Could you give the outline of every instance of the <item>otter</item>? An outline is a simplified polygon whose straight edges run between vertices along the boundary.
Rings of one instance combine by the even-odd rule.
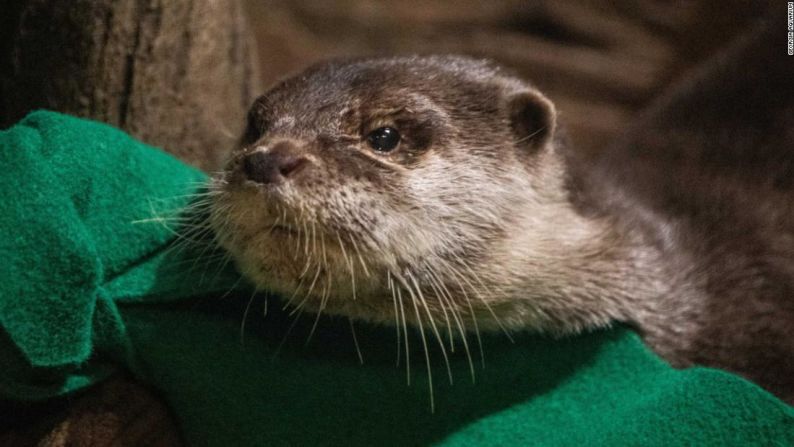
[[[445,328],[463,336],[471,331],[526,330],[565,335],[621,322],[635,327],[650,347],[676,367],[700,364],[727,369],[753,380],[789,402],[794,402],[794,101],[788,83],[794,76],[766,30],[747,38],[663,98],[618,143],[587,159],[564,141],[553,102],[532,85],[492,62],[451,55],[351,59],[325,62],[279,83],[252,104],[241,146],[234,151],[226,169],[212,180],[211,222],[220,244],[232,255],[242,273],[260,287],[278,292],[296,309],[400,326],[410,325],[439,335]]]

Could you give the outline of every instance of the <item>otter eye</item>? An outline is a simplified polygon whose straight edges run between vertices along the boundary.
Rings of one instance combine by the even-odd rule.
[[[395,129],[391,127],[381,127],[371,132],[367,137],[367,142],[372,149],[379,152],[389,152],[395,149],[399,143],[401,138],[399,132]]]

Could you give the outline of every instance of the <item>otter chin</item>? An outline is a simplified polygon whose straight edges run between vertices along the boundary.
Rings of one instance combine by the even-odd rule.
[[[685,112],[706,103],[699,95],[721,98],[747,91],[731,65],[717,64],[648,114],[631,144],[605,151],[598,161],[586,164],[559,134],[556,106],[534,86],[490,62],[458,56],[420,56],[330,61],[279,83],[252,104],[243,138],[224,171],[212,179],[211,224],[221,245],[230,253],[241,271],[260,288],[277,292],[293,308],[375,322],[455,333],[494,330],[525,330],[564,335],[619,322],[635,327],[654,350],[677,367],[699,363],[736,371],[790,400],[794,398],[794,346],[791,330],[794,320],[789,291],[794,289],[794,278],[771,262],[794,253],[793,239],[774,236],[769,230],[788,226],[783,214],[739,213],[747,203],[768,200],[766,209],[791,210],[780,187],[788,181],[759,183],[751,175],[740,189],[742,165],[760,166],[758,154],[769,152],[770,172],[782,172],[779,160],[791,160],[791,154],[771,154],[789,134],[771,120],[748,113],[774,103],[790,115],[778,96],[754,107],[726,107],[681,120]],[[752,65],[743,59],[762,54],[752,48],[735,52],[737,68]],[[731,173],[720,153],[726,143],[738,168]],[[743,223],[734,231],[725,221]],[[709,166],[708,157],[723,161]],[[754,143],[747,136],[765,136]],[[784,132],[779,140],[768,135]]]

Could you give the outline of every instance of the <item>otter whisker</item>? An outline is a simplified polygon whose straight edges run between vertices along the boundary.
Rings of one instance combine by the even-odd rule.
[[[307,262],[303,272],[299,278],[299,281],[295,289],[290,297],[285,303],[282,310],[286,309],[294,299],[301,288],[303,284],[305,279],[305,275],[310,265],[310,260],[307,260]]]
[[[355,242],[355,238],[351,236],[350,239],[354,247],[361,265],[366,277],[370,277],[370,274],[357,243]]]
[[[222,300],[226,298],[239,284],[242,280],[243,278],[241,275],[232,285],[228,290],[219,297],[219,300]],[[255,289],[254,294],[256,291]]]
[[[195,268],[198,261],[205,261],[209,262],[222,260],[226,253],[218,253],[212,255],[201,257],[193,257],[182,259],[168,263],[167,267],[180,268],[178,269],[185,268],[186,264],[191,264],[191,267],[187,269],[189,273]]]
[[[322,259],[324,267],[328,270],[328,263],[327,259],[326,246],[325,233],[321,233],[321,251]]]
[[[176,257],[177,255],[184,258],[178,263],[183,264],[187,261],[197,259],[193,257],[185,258],[186,254],[191,252],[205,245],[207,242],[197,242],[185,240],[176,240],[173,244],[168,246],[162,253],[162,256],[172,256]]]
[[[303,279],[309,268],[311,264],[313,259],[311,257],[307,257],[306,260],[305,264],[300,275],[299,274],[299,279]]]
[[[409,270],[406,272],[408,277],[412,282],[419,298],[419,301],[422,305],[427,315],[433,333],[437,340],[442,353],[443,358],[444,358],[450,383],[453,383],[451,368],[445,346],[438,330],[431,311],[418,283],[413,274]],[[412,293],[410,288],[408,293]]]
[[[296,262],[301,252],[300,221],[297,217],[293,218],[293,224],[289,227],[299,232],[294,239],[295,244],[295,248],[293,252],[293,260]]]
[[[192,211],[207,210],[212,206],[218,196],[223,194],[219,192],[212,195],[204,196],[184,196],[189,199],[170,198],[166,199],[160,198],[149,198],[149,207],[155,207],[154,202],[161,202],[162,205],[175,206],[171,208],[165,208],[159,207],[163,213],[181,214],[187,212]],[[173,203],[178,200],[178,203]]]
[[[426,368],[428,376],[428,382],[430,398],[431,413],[434,413],[435,407],[434,390],[432,376],[432,371],[429,352],[425,334],[424,327],[417,303],[417,299],[416,297],[409,287],[407,287],[415,313],[423,346],[426,363]],[[408,285],[397,275],[398,280],[403,283],[404,288]]]
[[[206,259],[204,255],[209,249],[211,254],[220,250],[223,258],[226,258],[223,262],[223,266],[214,273],[216,278],[220,273],[222,268],[225,267],[229,259],[229,253],[222,251],[220,246],[217,242],[217,233],[211,232],[212,238],[206,244],[199,254],[197,261],[202,258],[206,261],[204,264],[204,269],[201,274],[201,278],[199,280],[199,284],[204,284],[204,277],[207,272],[207,267],[209,267],[210,261]],[[224,223],[224,226],[228,225],[228,215],[227,219]]]
[[[394,287],[393,282],[392,284],[393,290],[396,289],[400,311],[401,318],[402,322],[403,331],[403,335],[405,343],[406,370],[407,382],[407,386],[410,386],[411,381],[410,364],[410,353],[409,342],[406,317],[403,302],[402,296],[401,289]]]
[[[224,252],[224,254],[223,259],[215,273],[212,279],[212,282],[215,282],[218,278],[220,274],[224,271],[231,259],[232,258],[231,253],[227,252]],[[239,282],[239,279],[236,281]]]
[[[353,338],[354,344],[358,357],[360,364],[363,365],[364,361],[362,353],[359,345],[354,326],[352,318],[348,317],[348,320],[350,324],[351,333]]]
[[[347,267],[349,271],[351,279],[352,297],[353,301],[357,300],[356,299],[356,287],[354,266],[352,261],[349,257],[346,250],[342,239],[338,231],[336,231],[337,240]]]
[[[255,297],[256,291],[255,289],[254,291],[249,299],[244,311],[241,323],[240,330],[240,344],[244,346],[244,332],[250,307]]]
[[[215,197],[215,196],[223,194],[223,191],[219,190],[207,190],[188,194],[184,194],[165,197],[159,197],[154,199],[164,202],[170,202],[176,200],[183,199],[187,199],[202,198],[202,199]],[[187,185],[187,187],[194,187],[198,186],[202,187],[207,186],[204,182],[199,184]]]
[[[316,230],[316,221],[312,221],[312,236],[311,234],[312,251],[311,249],[312,254],[316,256],[317,252]]]
[[[484,350],[480,331],[476,313],[475,313],[469,297],[464,290],[464,297],[471,316],[471,319],[474,327],[475,335],[477,341],[480,354],[481,361],[481,365],[484,370],[485,366],[485,361]]]
[[[135,225],[154,223],[160,224],[169,231],[176,232],[198,228],[204,228],[208,226],[207,220],[203,218],[200,220],[197,219],[203,212],[195,214],[187,214],[187,213],[177,216],[154,215],[154,217],[132,221],[131,223]]]
[[[325,308],[330,292],[331,285],[330,284],[330,278],[327,274],[325,277],[326,280],[321,297],[320,305],[318,310],[313,324],[304,346],[308,346],[309,343],[316,329],[322,314]]]
[[[175,236],[179,239],[188,240],[197,235],[192,234],[183,234],[177,231],[169,225],[167,224],[167,220],[157,217],[157,213],[152,206],[151,208],[151,212],[154,218],[135,221],[133,223],[137,222],[140,223],[158,223],[162,225],[162,227]],[[189,230],[196,229],[202,229],[205,231],[209,231],[212,229],[208,224],[205,228],[205,223],[203,222],[194,226],[188,226]],[[192,242],[200,243],[202,241],[194,240]]]
[[[309,288],[302,301],[291,311],[289,315],[293,314],[300,309],[301,309],[311,296],[311,292],[312,292],[316,284],[316,282],[322,270],[322,266],[318,263],[317,266],[317,270],[313,280]],[[290,302],[286,302],[284,306],[284,311],[289,306]]]
[[[390,271],[387,271],[387,287],[391,292],[394,308],[395,325],[396,333],[397,345],[396,366],[399,366],[401,353],[401,342],[400,323],[398,309],[398,305],[393,283],[392,280]]]
[[[212,281],[216,281],[220,274],[225,269],[232,257],[230,252],[224,251],[224,255],[222,260],[213,277]],[[214,248],[221,251],[221,244],[218,232],[213,232],[212,239],[211,243],[216,247]],[[227,218],[219,229],[219,231],[225,231],[229,224],[229,218],[227,214]],[[233,233],[231,240],[231,243],[234,244],[238,236],[237,234]],[[239,283],[239,278],[237,282]]]
[[[303,216],[303,206],[300,209],[300,215],[295,218],[293,226],[291,227],[296,233],[294,237],[296,243],[295,258],[296,260],[302,252],[303,256],[307,258],[309,257],[307,250],[308,244],[304,245],[304,238],[308,231],[307,228],[306,220]]]
[[[155,210],[154,206],[149,206],[153,217],[161,217],[165,219],[190,221],[200,217],[207,217],[214,211],[217,204],[214,199],[210,200],[204,200],[197,202],[184,205],[184,204],[172,209],[160,209],[159,212]]]
[[[507,338],[512,342],[514,342],[514,340],[507,329],[498,317],[486,298],[490,293],[487,295],[484,294],[470,282],[466,275],[464,275],[454,266],[447,262],[446,265],[451,272],[457,272],[458,277],[464,281],[471,289],[475,297],[483,304]],[[464,261],[458,257],[461,267],[465,268],[469,274],[487,290],[487,286],[483,282],[479,275]]]
[[[450,345],[450,352],[454,354],[454,346],[451,323],[447,309],[440,290],[428,274],[428,283],[438,299],[437,301],[442,311],[448,333],[448,337]]]
[[[528,135],[519,139],[515,140],[513,140],[513,144],[517,145],[532,139],[535,136],[547,130],[547,126],[541,126],[539,129]]]
[[[453,311],[453,316],[457,326],[461,339],[462,343],[464,347],[465,356],[466,356],[471,376],[472,383],[476,383],[475,374],[474,362],[470,351],[465,324],[462,319],[458,310],[455,311]]]
[[[218,250],[221,248],[213,242],[215,242],[214,235],[212,241],[208,242],[202,250],[199,255],[199,258],[202,258],[208,249],[212,248],[212,250]],[[203,272],[202,273],[199,284],[203,284],[204,278],[206,272],[206,268],[208,265],[208,263],[205,263],[205,268]],[[194,266],[195,268],[195,263]]]
[[[303,234],[301,235],[306,237],[305,238],[301,237],[297,238],[304,243],[303,251],[305,256],[308,260],[309,256],[309,236],[308,225],[306,221],[304,220],[302,225],[303,229]]]
[[[147,201],[151,209],[155,209],[155,203],[158,204],[162,214],[170,213],[173,214],[179,214],[185,211],[198,210],[202,210],[207,208],[213,204],[215,197],[222,194],[222,192],[217,192],[210,195],[203,195],[200,193],[169,197],[148,197]],[[171,206],[176,204],[178,202],[178,206],[174,208],[163,208],[163,206]]]
[[[473,325],[479,349],[482,367],[485,368],[485,361],[483,345],[476,314],[472,305],[469,295],[461,281],[462,277],[459,271],[447,263],[445,263],[447,269],[455,278],[467,304]]]
[[[286,223],[283,221],[284,217],[282,214],[281,209],[282,209],[280,205],[276,205],[276,209],[275,218],[271,226],[271,229],[277,227],[281,224],[282,224]]]
[[[473,384],[475,381],[475,372],[472,358],[469,347],[465,325],[459,313],[456,309],[451,293],[444,284],[434,269],[428,266],[428,273],[431,279],[433,279],[443,290],[445,292],[439,295],[439,299],[443,300],[447,300],[454,320],[457,326],[468,362]],[[452,337],[451,332],[449,337]]]
[[[153,216],[153,217],[141,219],[134,220],[129,223],[136,225],[150,223],[174,223],[179,224],[183,222],[190,222],[193,220],[191,217],[183,216]]]
[[[174,235],[174,239],[164,249],[163,254],[175,254],[182,253],[186,247],[190,247],[197,248],[210,245],[214,246],[211,239],[208,235],[214,234],[211,226],[201,226],[187,227],[186,228],[179,227],[179,231],[173,229],[169,226],[164,226],[170,234]]]
[[[271,361],[275,360],[289,336],[299,320],[303,313],[303,311],[300,311],[293,320],[285,333],[285,334],[271,357]]]
[[[514,343],[514,340],[507,329],[498,317],[486,298],[480,293],[475,293],[475,297],[479,299],[485,306],[488,311],[491,315],[496,323],[500,328],[509,340]],[[476,281],[480,282],[480,284],[487,288],[484,284],[479,276],[475,273],[471,267],[467,265],[464,265],[467,269],[472,275]]]

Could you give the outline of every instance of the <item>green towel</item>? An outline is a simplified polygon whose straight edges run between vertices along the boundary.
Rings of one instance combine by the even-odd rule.
[[[191,217],[179,212],[201,188],[205,175],[105,125],[48,112],[35,112],[11,129],[0,133],[0,331],[0,395],[5,400],[28,401],[47,399],[84,389],[122,367],[159,389],[176,414],[187,441],[193,445],[461,445],[794,445],[794,409],[742,378],[707,368],[674,370],[647,350],[635,334],[622,327],[559,340],[524,333],[511,342],[502,334],[483,336],[484,363],[473,340],[474,382],[460,341],[449,359],[452,383],[439,350],[430,347],[435,413],[430,410],[429,378],[418,334],[410,334],[410,373],[403,353],[397,366],[397,339],[393,329],[352,325],[344,319],[322,318],[309,342],[314,316],[304,315],[296,321],[273,297],[254,295],[198,232],[187,238],[173,225]]]

